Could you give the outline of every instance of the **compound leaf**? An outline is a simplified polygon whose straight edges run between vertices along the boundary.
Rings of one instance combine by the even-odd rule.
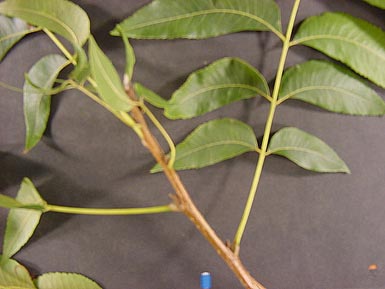
[[[43,211],[28,209],[19,209],[10,209],[7,220],[5,233],[3,247],[3,258],[8,259],[19,251],[26,243],[32,235],[40,220]],[[32,183],[28,178],[24,178],[16,198],[17,201],[23,204],[35,204],[44,207],[45,203]]]
[[[256,151],[258,144],[254,133],[251,127],[240,121],[228,118],[224,118],[210,121],[199,126],[183,141],[176,146],[176,159],[174,165],[174,169],[178,170],[202,168],[237,156],[249,151]],[[161,171],[160,165],[156,165],[151,172],[156,172]]]
[[[91,73],[95,81],[97,86],[96,88],[101,98],[114,109],[124,111],[128,111],[132,108],[128,97],[126,94],[119,76],[115,68],[112,63],[109,59],[99,47],[93,37],[90,37],[89,44],[89,58]]]
[[[368,22],[350,15],[339,13],[325,13],[319,16],[314,16],[309,18],[303,22],[294,38],[293,44],[304,44],[320,51],[333,58],[342,62],[351,68],[359,74],[367,78],[381,87],[385,88],[385,33],[384,31]]]
[[[90,34],[90,22],[86,13],[77,5],[69,1],[63,0],[35,0],[31,1],[21,0],[6,0],[0,4],[0,13],[10,16],[20,18],[31,24],[45,28],[62,36],[75,45],[82,46],[88,38]]]
[[[29,79],[24,83],[23,92],[23,101],[26,130],[26,139],[25,150],[27,151],[34,147],[39,141],[45,131],[50,112],[51,95],[47,94],[47,93],[52,87],[59,73],[68,63],[66,59],[60,55],[47,55],[38,61],[29,71],[27,75]]]
[[[333,150],[328,145],[318,138],[299,129],[292,127],[288,127],[280,130],[273,135],[270,141],[268,149],[268,153],[282,156],[287,158],[303,168],[309,170],[319,172],[332,172],[330,173],[338,172],[351,173],[346,165]]]
[[[8,51],[25,35],[29,32],[28,26],[25,22],[20,19],[16,18],[9,18],[0,14],[0,62]]]
[[[14,260],[5,258],[0,255],[0,289],[36,289],[32,280],[29,273],[26,268]]]
[[[86,277],[82,275],[74,273],[66,273],[57,272],[53,273],[47,273],[40,276],[34,281],[38,289],[72,289],[76,288],[81,289],[102,289],[97,283]]]
[[[366,2],[370,4],[371,5],[375,6],[379,8],[385,9],[385,1],[383,0],[363,0]]]
[[[133,15],[125,20],[119,25],[127,37],[142,39],[172,39],[177,38],[200,39],[241,31],[263,31],[270,30],[281,37],[281,26],[280,11],[278,5],[273,0],[245,0],[241,1],[237,0],[191,0],[187,1],[183,0],[156,0],[139,10]],[[113,35],[120,35],[118,26],[112,32]]]
[[[333,112],[356,115],[385,115],[385,103],[380,96],[363,81],[348,69],[329,62],[313,60],[295,66],[287,70],[282,79],[282,84],[279,97],[280,100],[291,99],[295,99],[304,101]]]
[[[191,74],[183,85],[179,89],[174,92],[165,109],[165,116],[171,119],[185,119],[195,117],[236,101],[253,97],[257,95],[269,96],[269,89],[266,81],[262,75],[254,68],[242,60],[235,58],[225,58],[218,60],[206,67]]]

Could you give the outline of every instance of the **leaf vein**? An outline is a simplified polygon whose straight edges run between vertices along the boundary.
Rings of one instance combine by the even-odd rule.
[[[354,44],[355,45],[363,48],[369,51],[385,61],[385,54],[380,54],[380,52],[370,47],[365,45],[362,43],[346,38],[336,35],[312,35],[314,36],[309,36],[298,39],[291,42],[291,46],[295,45],[308,41],[319,39],[334,39],[343,41]]]
[[[274,27],[269,23],[262,18],[246,12],[230,9],[212,9],[210,10],[205,10],[197,12],[190,13],[174,16],[166,17],[161,19],[135,25],[131,26],[127,31],[144,28],[146,27],[169,22],[183,19],[196,17],[209,14],[231,14],[243,16],[247,17],[260,23],[264,25],[280,38],[284,38],[283,34]]]

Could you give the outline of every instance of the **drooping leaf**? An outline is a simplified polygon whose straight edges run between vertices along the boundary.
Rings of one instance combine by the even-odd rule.
[[[20,19],[14,18],[9,18],[0,14],[0,62],[9,50],[13,46],[21,39],[23,38],[23,36],[29,32],[28,26],[25,22]]]
[[[164,108],[168,105],[167,100],[164,99],[151,90],[145,87],[139,83],[135,83],[134,86],[134,88],[138,96],[143,98],[148,102],[154,106],[160,108]]]
[[[288,127],[280,130],[273,135],[270,141],[268,149],[268,153],[282,156],[287,158],[303,168],[309,170],[319,172],[331,172],[329,173],[339,172],[350,173],[349,169],[336,153],[328,145],[318,138],[299,129],[292,127]]]
[[[165,115],[171,119],[185,119],[195,117],[236,101],[253,97],[257,95],[269,96],[269,89],[267,83],[263,76],[254,68],[240,59],[234,58],[223,58],[191,74],[183,85],[178,90],[174,92],[168,104],[165,108]]]
[[[249,151],[256,151],[258,144],[254,133],[251,127],[240,121],[228,118],[213,120],[203,124],[198,127],[180,143],[176,147],[176,158],[173,169],[180,170],[202,168],[237,156]],[[160,165],[156,165],[150,172],[156,172],[161,171]]]
[[[26,129],[26,139],[25,150],[27,151],[34,147],[39,141],[45,131],[50,112],[50,108],[51,96],[43,91],[51,89],[59,73],[68,63],[66,59],[60,55],[47,55],[41,59],[29,70],[28,75],[29,81],[25,81],[23,89],[23,100]]]
[[[97,86],[96,88],[101,98],[108,104],[112,107],[117,110],[125,111],[129,111],[131,107],[129,99],[125,92],[119,76],[115,68],[112,63],[104,53],[99,47],[93,37],[90,37],[89,44],[89,57],[91,72],[92,76],[96,82]]]
[[[34,281],[38,289],[79,289],[102,289],[97,283],[90,279],[82,275],[74,273],[66,273],[57,272],[53,273],[47,273],[40,276]]]
[[[289,69],[284,73],[279,98],[280,100],[291,99],[302,100],[330,111],[347,114],[358,115],[385,115],[385,103],[380,96],[361,79],[349,70],[338,65],[329,62],[313,60],[295,66]]]
[[[36,289],[34,284],[29,273],[26,268],[14,260],[6,258],[0,255],[0,289]]]
[[[29,209],[10,209],[7,220],[5,233],[3,247],[3,258],[9,258],[18,252],[26,243],[32,235],[40,220],[42,213],[41,211]],[[44,207],[45,203],[32,183],[28,178],[24,178],[16,198],[17,201],[24,204],[35,204]]]
[[[278,35],[282,36],[281,31],[280,11],[278,6],[273,0],[218,0],[214,1],[210,0],[156,0],[139,10],[120,24],[123,31],[126,36],[132,38],[146,39],[150,38],[155,39],[172,39],[177,38],[200,39],[241,31],[263,31],[270,30]],[[118,27],[112,31],[112,35],[120,35]]]
[[[385,9],[385,1],[383,0],[363,0],[366,2],[370,4],[379,8]]]
[[[322,52],[329,56],[342,62],[351,68],[359,74],[367,78],[381,87],[385,88],[385,33],[384,31],[368,22],[350,15],[339,13],[325,13],[319,16],[314,16],[309,18],[303,22],[294,38],[293,44],[303,44],[309,46]]]
[[[5,195],[1,194],[0,195],[0,207],[11,209],[14,208],[22,208],[39,210],[40,211],[44,211],[45,207],[40,204],[25,204],[18,201],[17,200]]]
[[[84,49],[78,46],[75,46],[76,54],[76,64],[74,70],[70,73],[69,77],[77,82],[82,83],[85,81],[90,74],[90,68],[86,53],[85,53]]]
[[[20,18],[31,24],[45,28],[62,36],[75,45],[82,46],[88,38],[90,34],[90,23],[87,14],[78,5],[66,0],[52,0],[48,1],[44,0],[35,0],[31,1],[21,0],[6,0],[0,4],[0,13],[10,16]]]

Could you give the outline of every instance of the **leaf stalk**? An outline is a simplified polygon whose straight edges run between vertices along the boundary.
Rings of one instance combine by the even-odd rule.
[[[169,134],[167,132],[155,116],[143,103],[140,107],[142,108],[144,112],[149,118],[159,131],[162,135],[168,144],[170,150],[170,154],[168,164],[168,168],[172,168],[175,162],[176,156],[176,150],[175,145]]]
[[[176,212],[177,208],[172,204],[160,206],[147,207],[139,208],[92,208],[74,207],[62,206],[47,204],[46,207],[46,212],[54,212],[71,214],[92,215],[133,215],[152,214],[170,212]]]
[[[47,35],[54,43],[64,55],[73,65],[76,65],[77,62],[76,61],[72,55],[64,46],[54,34],[46,28],[43,29],[43,30]]]
[[[290,41],[292,34],[296,17],[300,3],[300,0],[295,0],[291,13],[287,29],[286,35],[284,39],[279,64],[277,70],[271,102],[270,103],[270,108],[266,123],[262,142],[258,160],[248,197],[243,214],[234,238],[232,249],[236,254],[239,254],[240,245],[250,214],[259,184],[265,159],[267,155],[267,150],[274,117],[277,105],[277,101],[286,60],[289,48],[290,48]]]

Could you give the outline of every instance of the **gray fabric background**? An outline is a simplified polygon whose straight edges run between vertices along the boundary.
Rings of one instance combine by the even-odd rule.
[[[258,194],[242,244],[241,256],[252,274],[268,288],[281,289],[385,289],[385,236],[384,119],[375,117],[355,117],[332,114],[299,102],[291,101],[279,107],[273,126],[274,131],[283,126],[295,126],[316,135],[332,146],[351,168],[352,175],[310,173],[279,157],[269,157],[265,166]],[[113,116],[84,96],[74,91],[68,91],[53,98],[50,124],[41,143],[28,154],[23,155],[24,129],[21,94],[0,88],[0,192],[15,196],[23,176],[30,177],[48,202],[55,204],[92,207],[130,207],[166,204],[171,188],[161,174],[149,175],[153,160],[131,131],[117,121]],[[213,274],[213,289],[241,288],[238,281],[213,250],[183,215],[175,214],[123,217],[79,216],[47,213],[30,241],[15,257],[37,275],[45,272],[60,271],[78,272],[87,275],[107,289],[160,289],[199,288],[199,273],[207,270]],[[186,78],[189,73],[221,57],[238,56],[252,63],[270,80],[274,77],[280,51],[279,41],[270,33],[239,33],[200,41],[132,41],[137,57],[135,79],[167,98]],[[232,239],[246,199],[257,157],[251,153],[201,170],[181,172],[181,176],[201,211],[223,239]],[[121,72],[124,66],[122,40],[107,35],[115,24],[149,1],[145,0],[82,0],[77,2],[87,11],[91,19],[93,34]],[[204,116],[188,121],[171,121],[164,118],[160,111],[154,110],[176,142],[180,141],[197,125],[207,120],[225,116],[238,118],[252,125],[257,135],[262,136],[268,105],[260,98],[233,104]],[[16,46],[0,65],[0,80],[22,88],[24,74],[41,56],[58,51],[42,34],[30,36]],[[385,13],[358,0],[302,0],[297,23],[308,16],[326,11],[343,11],[368,20],[385,29]],[[289,53],[287,67],[310,58],[322,59],[326,57],[308,48],[295,46]],[[283,25],[287,23],[292,1],[278,1],[282,9]],[[0,234],[4,232],[6,210],[0,209]],[[377,264],[378,270],[368,271],[369,264]],[[378,91],[385,98],[384,89]]]

